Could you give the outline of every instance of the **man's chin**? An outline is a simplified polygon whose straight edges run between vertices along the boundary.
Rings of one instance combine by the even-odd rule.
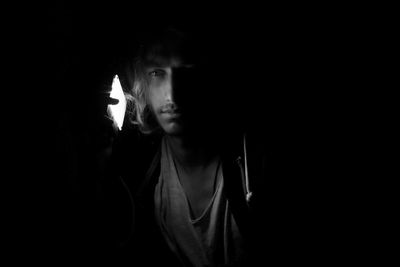
[[[183,135],[183,127],[180,125],[176,123],[169,123],[169,124],[164,126],[163,129],[166,134],[173,136],[179,136]]]

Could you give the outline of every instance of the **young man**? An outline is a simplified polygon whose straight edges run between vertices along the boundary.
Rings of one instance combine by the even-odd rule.
[[[258,234],[251,208],[254,197],[250,180],[261,179],[265,171],[265,161],[262,143],[257,143],[257,149],[249,149],[249,142],[243,127],[238,120],[242,117],[232,112],[234,106],[226,103],[236,91],[228,86],[226,67],[216,60],[218,52],[203,39],[169,28],[148,41],[139,51],[137,57],[128,64],[123,80],[128,102],[126,126],[115,141],[112,176],[118,176],[128,193],[125,202],[132,201],[133,213],[125,210],[118,204],[119,214],[135,214],[130,218],[120,217],[121,223],[117,223],[116,227],[132,222],[130,238],[122,245],[126,257],[146,262],[149,266],[153,261],[173,264],[178,262],[184,266],[242,266],[254,259],[253,251],[254,233]]]

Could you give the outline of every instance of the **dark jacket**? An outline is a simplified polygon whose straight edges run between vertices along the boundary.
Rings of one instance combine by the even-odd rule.
[[[161,136],[148,137],[141,135],[134,129],[125,129],[117,139],[114,145],[113,157],[110,172],[110,181],[112,185],[109,186],[108,205],[109,212],[105,212],[113,221],[107,225],[113,230],[108,236],[107,242],[113,244],[119,259],[136,262],[142,262],[150,266],[152,261],[166,263],[177,264],[176,259],[170,252],[156,224],[154,216],[154,191],[160,172],[160,159],[161,155],[160,146]],[[249,259],[256,258],[251,253],[255,251],[254,246],[257,242],[257,236],[261,234],[257,211],[261,205],[260,200],[262,196],[260,190],[266,174],[266,164],[267,158],[266,149],[262,137],[255,133],[239,133],[226,137],[221,147],[223,175],[225,181],[227,198],[231,205],[233,214],[244,239],[246,249],[249,253]]]

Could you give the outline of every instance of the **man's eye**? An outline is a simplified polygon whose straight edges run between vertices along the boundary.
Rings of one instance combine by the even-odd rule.
[[[165,75],[165,71],[163,70],[153,70],[148,73],[150,75],[148,76],[155,77],[159,77]]]

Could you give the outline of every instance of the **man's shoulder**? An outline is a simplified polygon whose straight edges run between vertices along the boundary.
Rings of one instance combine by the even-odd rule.
[[[253,155],[262,156],[267,153],[268,147],[273,146],[273,137],[267,133],[267,130],[251,128],[236,132],[229,133],[224,137],[222,141],[223,145],[223,150],[227,153],[237,155],[242,155],[244,152],[244,148],[249,154]]]
[[[153,163],[154,158],[160,149],[161,140],[161,136],[153,135],[145,135],[141,133],[135,128],[130,128],[123,131],[121,131],[117,139],[113,148],[114,166],[119,175],[123,177],[125,182],[132,188],[138,188],[145,179],[146,178],[146,174]]]

